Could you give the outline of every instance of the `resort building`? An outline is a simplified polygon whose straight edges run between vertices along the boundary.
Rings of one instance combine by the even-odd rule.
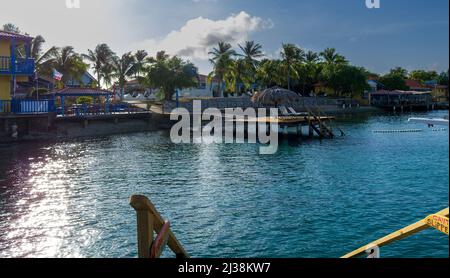
[[[449,95],[448,86],[444,85],[440,85],[437,80],[432,80],[424,82],[425,86],[429,88],[431,92],[433,99],[434,102],[448,102],[449,100]]]
[[[381,90],[370,94],[370,105],[385,108],[391,109],[391,108],[400,110],[403,109],[431,109],[433,103],[432,99],[431,92],[406,91],[397,90],[391,91],[385,90]]]
[[[29,82],[29,76],[34,75],[35,65],[34,59],[30,58],[31,52],[31,45],[33,38],[28,36],[19,34],[2,31],[0,29],[0,101],[8,101],[15,97],[18,82]]]
[[[201,98],[216,97],[220,97],[219,86],[220,81],[219,80],[215,78],[210,83],[208,80],[208,76],[200,74],[198,76],[198,86],[196,87],[184,89],[179,92],[179,96],[181,97],[190,98]]]
[[[65,84],[66,87],[75,88],[92,88],[96,86],[98,82],[97,81],[90,73],[86,71],[81,77],[79,80],[73,79],[73,78],[67,81]]]
[[[409,80],[405,80],[406,86],[410,88],[409,89],[410,91],[423,92],[427,92],[432,91],[428,87],[423,85],[419,82],[414,80],[408,79]]]
[[[212,82],[208,82],[208,77],[205,75],[198,75],[198,83],[197,87],[187,88],[178,91],[180,98],[203,98],[220,97],[219,92],[219,79],[213,79]],[[156,95],[159,89],[147,88],[139,84],[138,80],[134,79],[127,82],[124,88],[125,100],[154,100],[157,98]]]

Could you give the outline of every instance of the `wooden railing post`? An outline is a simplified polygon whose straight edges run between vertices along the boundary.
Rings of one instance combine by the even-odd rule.
[[[140,195],[133,195],[130,200],[130,204],[135,210],[137,214],[137,237],[139,258],[152,258],[151,250],[154,243],[154,232],[158,233],[157,244],[157,250],[161,251],[166,243],[178,258],[188,258],[188,254],[184,249],[181,244],[170,229],[170,222],[165,221],[147,197]],[[160,251],[155,254],[159,255]]]
[[[146,209],[145,202],[140,196],[133,196],[130,201],[130,205],[136,210],[137,218],[137,232],[138,254],[138,258],[150,258],[150,251],[153,240],[154,221],[153,216],[150,210]]]

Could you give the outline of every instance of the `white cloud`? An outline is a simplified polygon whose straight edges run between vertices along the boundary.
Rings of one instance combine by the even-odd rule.
[[[154,39],[149,39],[136,44],[136,48],[142,48],[154,53],[160,50],[165,50],[169,53],[178,55],[195,60],[207,60],[210,49],[220,41],[224,41],[230,43],[235,46],[249,39],[249,35],[253,32],[272,28],[274,23],[270,20],[265,20],[261,18],[250,15],[243,11],[237,14],[233,14],[227,18],[222,20],[213,20],[201,17],[196,18],[188,21],[178,30],[171,31],[166,37],[158,40]]]

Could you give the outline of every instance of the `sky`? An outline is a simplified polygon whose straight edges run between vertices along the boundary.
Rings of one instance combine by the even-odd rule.
[[[383,73],[398,65],[409,70],[418,69],[443,71],[449,68],[449,0],[381,0],[379,9],[367,9],[366,0],[189,0],[79,0],[80,8],[67,8],[66,0],[0,0],[0,24],[12,23],[33,36],[40,34],[47,40],[44,47],[72,45],[81,54],[101,43],[107,43],[118,54],[143,49],[153,55],[160,50],[189,59],[197,65],[201,73],[208,74],[211,70],[207,52],[220,40],[228,41],[235,47],[247,40],[254,40],[262,45],[266,56],[270,58],[278,57],[282,43],[293,43],[305,49],[319,52],[328,47],[334,47],[355,65],[365,67],[372,72]]]

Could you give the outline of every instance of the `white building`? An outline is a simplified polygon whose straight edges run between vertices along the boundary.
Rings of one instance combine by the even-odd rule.
[[[216,78],[212,80],[212,85],[208,80],[208,76],[199,74],[198,77],[198,85],[197,87],[182,89],[184,90],[179,91],[179,97],[194,98],[198,98],[219,97],[219,82]]]

